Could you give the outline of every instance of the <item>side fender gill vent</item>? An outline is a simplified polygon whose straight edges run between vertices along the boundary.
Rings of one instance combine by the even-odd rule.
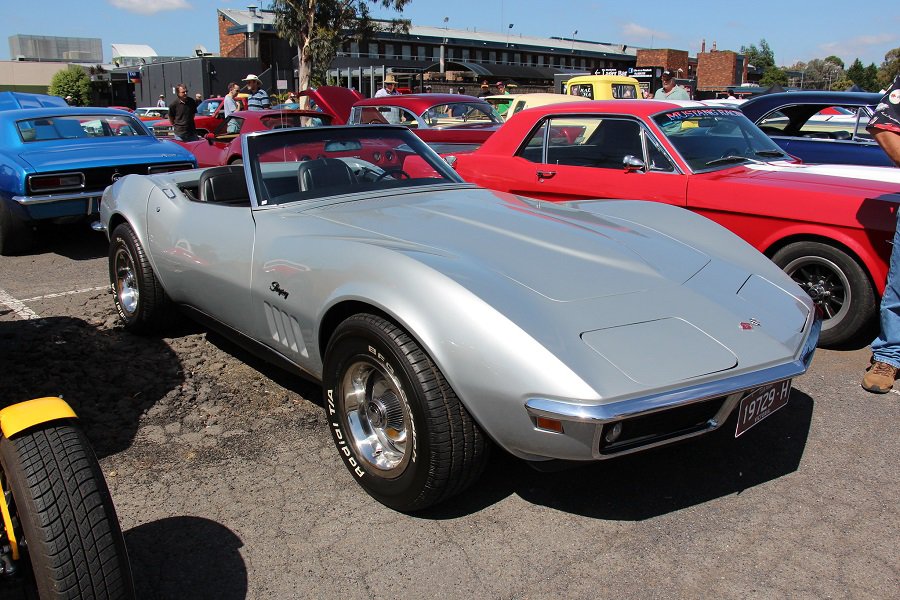
[[[290,351],[294,353],[298,353],[304,357],[308,357],[308,350],[302,335],[300,325],[296,318],[273,306],[267,302],[264,302],[264,311],[272,340],[282,345]]]

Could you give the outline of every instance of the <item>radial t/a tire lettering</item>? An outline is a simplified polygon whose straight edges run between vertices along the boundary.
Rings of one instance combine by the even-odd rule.
[[[116,309],[126,329],[135,333],[145,333],[158,329],[170,313],[169,300],[154,272],[143,247],[131,226],[123,223],[117,226],[110,235],[109,262],[109,275],[113,290]]]
[[[416,511],[436,504],[464,490],[480,475],[486,461],[488,446],[486,438],[453,391],[439,369],[411,336],[392,322],[377,315],[357,314],[340,324],[330,339],[325,355],[323,378],[324,401],[328,423],[339,454],[354,478],[376,500],[395,510]]]
[[[10,513],[21,553],[17,565],[16,581],[27,595],[35,594],[42,599],[129,599],[134,597],[132,577],[125,544],[111,498],[98,462],[83,432],[72,422],[57,421],[32,428],[8,438],[0,438],[0,479]]]

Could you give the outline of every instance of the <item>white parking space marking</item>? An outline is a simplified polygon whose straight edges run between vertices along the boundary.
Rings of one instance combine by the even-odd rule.
[[[104,290],[109,290],[109,285],[102,286],[79,289],[63,292],[53,293],[35,297],[22,300],[22,302],[32,302],[40,300],[55,298],[71,295]]]
[[[40,319],[39,315],[32,310],[21,301],[8,294],[5,290],[0,289],[0,303],[8,307],[20,320],[27,320]]]

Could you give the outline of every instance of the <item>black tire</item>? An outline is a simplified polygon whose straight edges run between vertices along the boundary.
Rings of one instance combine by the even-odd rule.
[[[0,439],[0,474],[4,490],[12,495],[7,500],[21,552],[14,578],[27,596],[36,596],[43,599],[82,598],[126,599],[134,597],[132,577],[125,544],[111,498],[100,467],[86,437],[73,422],[57,421],[33,428],[12,437]]]
[[[819,341],[819,346],[833,346],[846,342],[858,333],[875,315],[878,309],[875,291],[866,273],[856,260],[841,250],[824,243],[808,241],[791,243],[777,252],[771,259],[797,282],[812,298],[823,314],[823,326]]]
[[[325,354],[323,378],[324,403],[330,430],[340,455],[351,474],[372,497],[392,509],[409,512],[424,509],[463,491],[479,477],[486,463],[489,447],[486,438],[430,358],[405,331],[382,317],[359,313],[342,322],[331,337]]]
[[[136,333],[147,333],[157,330],[163,326],[171,312],[170,301],[155,275],[144,250],[133,229],[127,224],[123,223],[116,227],[111,235],[108,259],[110,281],[113,289],[115,306],[126,330]]]
[[[229,162],[229,165],[237,165],[239,166],[243,164],[242,159],[240,158],[236,158]]]
[[[17,217],[4,200],[0,199],[0,255],[8,255],[22,253],[30,249],[34,242],[34,232],[32,224]]]

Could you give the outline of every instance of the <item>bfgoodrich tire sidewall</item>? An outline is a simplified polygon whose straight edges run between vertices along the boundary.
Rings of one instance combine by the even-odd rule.
[[[406,358],[398,353],[392,341],[383,339],[383,334],[371,328],[354,326],[345,329],[330,343],[327,351],[323,376],[326,415],[331,433],[341,459],[356,481],[381,503],[397,510],[403,510],[413,507],[427,483],[430,455],[426,418],[422,408],[424,400],[414,374]],[[359,361],[367,361],[394,374],[404,391],[410,424],[407,452],[411,453],[403,473],[393,478],[386,478],[375,468],[358,455],[349,432],[346,416],[339,408],[343,375],[349,366]]]

